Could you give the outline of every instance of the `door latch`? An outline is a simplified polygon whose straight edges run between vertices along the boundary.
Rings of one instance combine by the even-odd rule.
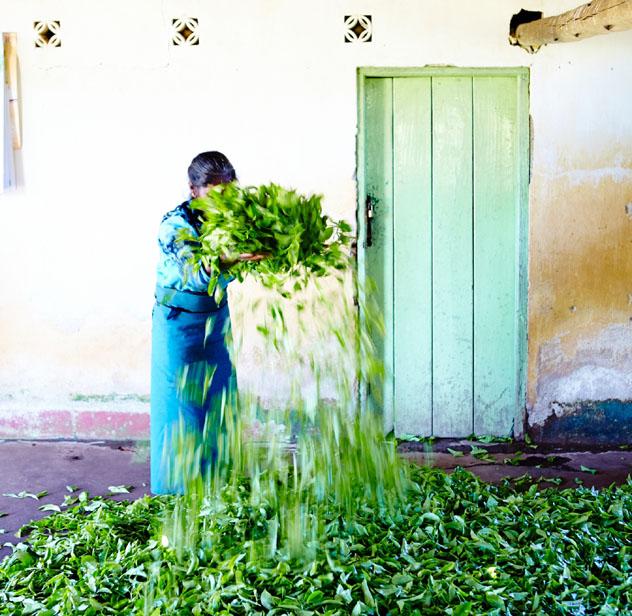
[[[365,204],[365,212],[366,234],[366,247],[372,246],[372,224],[374,216],[374,201],[371,195],[367,194]]]

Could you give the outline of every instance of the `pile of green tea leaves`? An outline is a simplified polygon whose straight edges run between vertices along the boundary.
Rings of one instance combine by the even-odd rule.
[[[316,552],[308,560],[292,560],[282,549],[266,555],[251,549],[257,537],[267,534],[275,511],[263,501],[253,507],[249,482],[225,487],[220,510],[211,502],[202,502],[198,515],[205,528],[196,547],[180,553],[161,538],[163,516],[182,496],[144,497],[134,502],[86,499],[78,506],[31,524],[28,543],[19,544],[0,565],[0,614],[53,616],[59,614],[143,614],[153,616],[172,614],[411,614],[629,614],[632,603],[632,483],[597,491],[584,488],[540,491],[536,485],[506,482],[489,486],[461,468],[449,475],[438,469],[418,466],[412,470],[409,495],[393,509],[365,506],[361,485],[356,486],[357,509],[352,519],[340,515],[339,509],[325,502],[319,505],[325,523]]]
[[[293,291],[302,288],[311,277],[325,275],[334,270],[346,269],[349,264],[349,247],[352,241],[350,225],[344,221],[335,221],[322,213],[322,195],[305,196],[275,184],[243,187],[234,182],[213,187],[206,196],[195,199],[190,204],[201,222],[199,235],[186,234],[181,237],[189,242],[194,252],[194,263],[204,265],[210,272],[209,292],[215,289],[218,279],[225,267],[221,260],[234,262],[229,271],[241,282],[246,274],[251,274],[266,287],[279,287],[291,280]],[[240,254],[263,254],[268,257],[260,261],[238,261]]]

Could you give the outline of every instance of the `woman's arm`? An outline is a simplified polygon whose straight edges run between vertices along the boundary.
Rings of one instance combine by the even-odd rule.
[[[193,232],[192,228],[185,218],[174,211],[174,213],[164,217],[159,229],[158,238],[159,247],[161,252],[161,260],[159,276],[165,286],[185,289],[198,292],[207,292],[210,276],[202,264],[196,265],[193,261],[193,249],[190,243],[185,240],[180,239],[180,234],[184,232]]]

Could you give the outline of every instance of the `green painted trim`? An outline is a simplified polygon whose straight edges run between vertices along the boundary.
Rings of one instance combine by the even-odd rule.
[[[360,79],[371,77],[387,77],[391,78],[400,77],[418,77],[463,76],[504,76],[529,77],[529,68],[524,66],[510,67],[464,67],[442,66],[426,66],[424,67],[362,67],[358,68],[358,75]]]
[[[526,415],[526,400],[528,369],[528,328],[529,244],[529,198],[531,147],[530,141],[529,100],[530,73],[528,68],[517,73],[518,98],[519,106],[518,111],[520,162],[517,180],[520,190],[519,212],[517,233],[518,239],[518,253],[516,257],[518,261],[518,289],[517,287],[519,313],[518,318],[518,332],[519,338],[517,347],[519,372],[516,411],[516,416],[514,422],[514,434],[522,436]]]
[[[366,228],[364,216],[364,205],[366,197],[365,168],[366,159],[365,154],[365,78],[359,69],[357,75],[357,111],[358,117],[356,139],[356,183],[357,205],[356,211],[357,233],[357,271],[358,285],[356,292],[359,299],[359,307],[363,305],[363,301],[366,277],[366,265],[365,250]],[[368,397],[367,384],[363,381],[358,384],[358,402],[361,413],[366,411]],[[361,309],[359,317],[361,327],[364,327],[364,318]]]

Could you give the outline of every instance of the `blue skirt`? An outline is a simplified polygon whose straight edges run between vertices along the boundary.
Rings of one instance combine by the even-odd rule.
[[[221,429],[220,422],[222,400],[228,397],[236,388],[235,374],[226,344],[226,338],[230,325],[230,316],[226,298],[218,307],[209,296],[180,291],[168,290],[158,288],[152,315],[151,418],[150,452],[151,456],[151,492],[155,494],[182,493],[184,489],[184,478],[182,474],[183,456],[191,463],[192,452],[177,451],[183,447],[175,443],[184,428],[189,439],[194,438],[201,444],[203,433],[206,441],[194,463],[199,466],[199,474],[203,474],[217,454],[217,439]]]

